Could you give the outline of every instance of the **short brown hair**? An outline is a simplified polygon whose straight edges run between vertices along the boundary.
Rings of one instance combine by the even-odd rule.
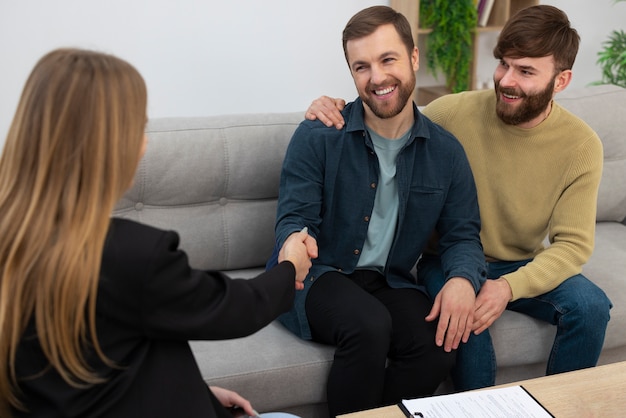
[[[387,6],[373,6],[362,10],[353,16],[349,21],[344,29],[342,38],[344,54],[348,61],[347,50],[347,42],[351,40],[358,39],[369,35],[373,33],[381,26],[388,24],[393,24],[401,39],[405,45],[410,56],[415,45],[409,22],[404,15]]]
[[[545,5],[536,5],[521,10],[517,13],[506,23],[499,36],[497,44],[492,52],[497,60],[506,57],[518,58],[523,57],[544,57],[553,55],[557,72],[572,69],[579,48],[580,38],[576,30],[571,27],[569,19],[563,11],[553,6]]]

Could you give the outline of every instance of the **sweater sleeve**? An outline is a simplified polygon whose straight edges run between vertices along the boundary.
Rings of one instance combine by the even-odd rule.
[[[580,273],[583,265],[587,262],[593,251],[594,243],[597,195],[602,171],[603,158],[602,143],[594,132],[581,146],[577,158],[572,164],[568,177],[569,181],[557,201],[550,221],[549,234],[550,245],[536,256],[531,262],[514,272],[503,276],[511,286],[514,299],[533,297],[553,290],[568,278]]]

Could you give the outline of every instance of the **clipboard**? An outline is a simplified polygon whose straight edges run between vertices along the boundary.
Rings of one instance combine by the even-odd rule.
[[[548,411],[533,395],[520,385],[507,387],[487,389],[421,398],[408,400],[404,400],[397,405],[406,418],[427,418],[431,417],[452,418],[497,418],[503,416],[522,416],[532,418],[554,418],[553,414]]]

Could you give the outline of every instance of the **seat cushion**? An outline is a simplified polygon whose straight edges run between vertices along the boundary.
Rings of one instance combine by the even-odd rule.
[[[325,390],[327,378],[333,358],[334,347],[302,340],[291,333],[278,322],[274,322],[253,335],[239,339],[220,341],[194,341],[190,343],[206,383],[231,389],[245,395],[259,411],[276,411],[285,410],[296,406],[323,403],[326,399]]]

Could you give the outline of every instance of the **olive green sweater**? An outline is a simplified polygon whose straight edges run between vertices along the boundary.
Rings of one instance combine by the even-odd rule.
[[[597,135],[588,125],[555,102],[547,119],[534,128],[526,129],[504,124],[495,113],[495,95],[492,89],[445,96],[429,104],[424,110],[425,115],[454,134],[463,145],[468,156],[477,187],[482,226],[481,237],[487,259],[514,261],[534,258],[532,262],[512,273],[503,276],[511,286],[514,300],[543,294],[555,288],[566,279],[580,272],[593,251],[597,196],[603,161],[602,145]],[[551,245],[544,249],[544,241],[547,236]]]

